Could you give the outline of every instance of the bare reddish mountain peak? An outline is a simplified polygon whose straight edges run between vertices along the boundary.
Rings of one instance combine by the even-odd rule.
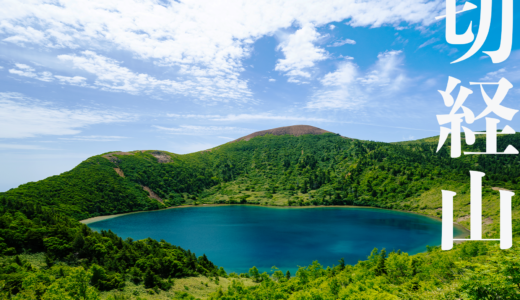
[[[262,136],[266,134],[280,135],[284,135],[289,134],[289,135],[298,136],[308,134],[312,134],[317,135],[325,133],[330,133],[330,132],[313,126],[305,125],[296,125],[292,126],[282,127],[272,129],[255,132],[253,133],[233,141],[231,142],[240,141],[248,141],[252,138],[259,136]]]

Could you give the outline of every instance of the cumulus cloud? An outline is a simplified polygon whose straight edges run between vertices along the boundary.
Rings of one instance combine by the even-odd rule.
[[[43,135],[65,135],[78,134],[82,128],[96,124],[120,122],[131,120],[136,118],[122,113],[89,109],[68,109],[55,107],[52,103],[44,102],[28,97],[18,93],[0,93],[0,138],[22,138],[33,137]]]
[[[399,90],[406,78],[403,71],[400,67],[404,59],[404,55],[402,55],[402,51],[398,51],[388,51],[378,54],[378,59],[375,65],[370,72],[363,77],[358,78],[359,82],[366,86],[373,87],[380,86],[389,86],[388,90]]]
[[[316,62],[327,59],[328,53],[323,49],[315,46],[315,42],[319,40],[321,36],[311,24],[307,24],[293,34],[284,37],[277,49],[282,51],[285,57],[286,58],[278,60],[276,65],[275,70],[283,72],[290,78],[289,82],[300,82],[299,78],[310,78],[311,75],[308,69],[315,66]]]
[[[59,83],[64,84],[80,86],[87,86],[86,82],[86,78],[79,76],[68,77],[68,76],[53,75],[51,72],[47,71],[37,72],[34,68],[24,64],[16,63],[16,69],[9,69],[9,73],[24,77],[26,77],[46,82],[51,82],[57,79]]]
[[[209,2],[201,0],[164,3],[153,1],[125,0],[103,1],[55,2],[44,1],[40,3],[6,0],[2,12],[3,21],[0,26],[7,42],[38,45],[56,48],[75,48],[82,46],[100,47],[105,43],[115,44],[119,48],[133,52],[145,58],[159,58],[163,63],[200,61],[209,64],[227,64],[226,59],[244,55],[244,44],[249,44],[252,39],[288,27],[295,23],[323,25],[331,22],[347,20],[350,25],[379,27],[384,24],[391,24],[397,26],[402,22],[429,24],[434,22],[434,16],[443,11],[444,1],[414,0],[395,1],[391,0],[335,0],[329,1],[309,0],[303,6],[300,0],[276,1],[217,0]]]
[[[335,72],[328,73],[321,79],[321,83],[325,86],[338,86],[350,84],[351,82],[355,80],[358,72],[357,67],[354,63],[350,62],[345,62],[339,66]]]
[[[352,45],[356,44],[356,41],[349,39],[343,39],[345,40],[340,40],[333,43],[333,44],[326,46],[329,47],[337,47],[342,46],[346,44],[350,44]]]
[[[400,91],[408,80],[404,71],[401,67],[404,57],[401,51],[387,51],[378,55],[376,63],[365,72],[361,72],[356,64],[351,61],[345,61],[339,65],[336,70],[325,75],[321,80],[322,88],[316,91],[312,96],[306,107],[312,109],[357,109],[363,106],[368,100],[377,98],[381,95],[389,96],[387,95]]]
[[[75,1],[30,1],[4,0],[0,15],[0,40],[22,46],[40,48],[89,50],[99,53],[107,49],[115,49],[131,53],[134,58],[152,62],[161,66],[174,66],[180,75],[185,76],[177,85],[173,85],[170,92],[182,92],[182,86],[186,86],[194,95],[208,98],[215,97],[234,99],[247,99],[251,96],[246,80],[239,78],[244,69],[242,63],[251,53],[253,43],[261,37],[274,34],[295,24],[306,24],[279,46],[286,57],[277,63],[277,69],[287,75],[292,82],[302,81],[310,76],[309,68],[326,57],[326,52],[314,45],[317,34],[314,28],[334,22],[348,21],[348,25],[377,27],[387,24],[398,26],[402,23],[428,25],[444,9],[444,0],[405,0],[401,1],[387,0],[333,0],[329,1],[309,0],[303,6],[300,0],[275,1],[223,0],[207,1],[203,0],[162,2],[151,0]],[[107,90],[137,91],[143,82],[154,81],[149,77],[143,76],[128,83],[101,80]],[[293,52],[299,49],[306,51],[304,55]]]
[[[113,91],[121,91],[133,94],[146,90],[152,90],[158,86],[172,86],[177,83],[169,80],[158,80],[150,75],[134,73],[127,68],[121,66],[118,61],[99,55],[92,51],[83,51],[81,56],[75,55],[59,55],[58,59],[65,62],[71,62],[73,67],[92,74],[96,76],[94,85],[104,90]],[[67,79],[63,78],[63,82],[69,82],[73,79]],[[75,81],[82,81],[80,77]]]
[[[54,76],[61,84],[65,84],[79,86],[87,86],[86,81],[87,80],[85,77],[79,76],[75,76],[71,77],[65,76],[56,75]]]
[[[9,69],[9,73],[24,77],[27,77],[39,80],[41,81],[50,82],[54,80],[54,79],[51,72],[45,71],[36,73],[36,70],[28,65],[16,63],[15,65],[18,69]]]
[[[166,93],[188,95],[202,99],[224,99],[247,100],[251,95],[247,88],[247,85],[238,80],[212,80],[201,75],[196,82],[188,80],[182,81],[168,80],[170,79],[160,80],[147,74],[140,73],[136,73],[127,68],[120,65],[120,62],[87,50],[81,52],[81,55],[59,55],[58,58],[62,61],[72,63],[73,67],[89,73],[95,75],[96,79],[92,86],[106,91],[119,92],[124,92],[132,94],[149,93],[157,89],[161,90]],[[60,82],[78,85],[84,84],[85,78],[78,76],[70,78],[60,77]]]
[[[498,82],[502,78],[506,78],[510,81],[514,83],[520,81],[520,67],[517,66],[520,61],[520,50],[515,50],[517,51],[513,51],[510,57],[510,62],[507,67],[500,68],[495,71],[488,72],[485,76],[479,79],[479,81],[490,82]]]
[[[510,73],[505,69],[507,68],[501,68],[501,69],[491,72],[487,73],[486,76],[483,77],[479,80],[484,81],[495,81],[497,82],[508,73]],[[516,71],[516,75],[518,75],[518,73],[520,72]],[[517,76],[516,76],[517,78],[519,77]]]

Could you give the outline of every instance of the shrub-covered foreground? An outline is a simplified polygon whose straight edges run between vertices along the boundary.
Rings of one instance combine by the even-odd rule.
[[[235,283],[225,292],[219,291],[210,297],[210,299],[287,299],[295,300],[342,299],[372,299],[376,300],[387,299],[520,299],[520,252],[517,247],[510,250],[500,250],[498,245],[490,245],[483,242],[467,242],[450,251],[442,251],[437,247],[429,247],[427,252],[412,256],[398,252],[387,253],[384,249],[379,251],[375,248],[366,261],[360,262],[354,266],[340,264],[332,268],[323,268],[317,261],[305,268],[300,268],[295,277],[288,280],[281,271],[276,271],[271,278],[264,276],[256,276],[261,285],[246,288],[241,283]]]
[[[152,239],[136,241],[129,239],[124,240],[110,231],[95,232],[85,225],[48,207],[36,205],[26,205],[21,201],[11,201],[0,206],[0,254],[7,256],[0,264],[0,297],[8,298],[13,296],[17,299],[96,299],[98,291],[123,290],[127,281],[149,288],[167,290],[171,288],[174,279],[201,275],[214,276],[225,273],[223,269],[219,269],[203,255],[199,257],[189,251],[162,241],[158,242]],[[43,266],[38,267],[14,254],[44,252]]]
[[[227,274],[223,272],[211,274],[200,285],[199,289],[209,289],[217,292],[209,293],[208,299],[289,299],[293,300],[346,299],[520,299],[520,253],[518,245],[509,250],[500,250],[498,245],[481,242],[467,242],[450,251],[442,251],[437,247],[429,247],[427,252],[411,256],[400,251],[388,253],[384,250],[374,249],[366,261],[361,261],[356,266],[344,265],[341,260],[337,266],[324,268],[316,261],[307,267],[301,267],[294,276],[279,270],[270,275],[266,273],[260,274],[254,266],[248,274]],[[2,258],[0,265],[1,278],[0,283],[0,299],[182,299],[198,299],[191,295],[193,291],[177,279],[162,280],[148,271],[139,277],[149,289],[140,294],[129,287],[136,278],[131,268],[117,272],[111,272],[96,264],[73,266],[69,264],[61,263],[50,266],[47,261],[39,263],[25,259],[22,255]],[[251,278],[256,285],[244,284],[243,277]],[[227,288],[222,288],[218,279],[228,281]],[[100,291],[113,288],[112,292],[99,293]],[[192,277],[196,282],[205,277]],[[177,291],[168,293],[175,286]],[[213,284],[208,287],[208,281]]]

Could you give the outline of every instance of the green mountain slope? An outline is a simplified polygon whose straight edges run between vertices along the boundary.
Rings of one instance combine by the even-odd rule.
[[[306,129],[299,126],[298,136],[283,134],[291,131],[277,129],[274,136],[267,131],[251,138],[237,140],[206,151],[182,155],[161,151],[113,152],[89,158],[71,171],[33,183],[29,183],[0,194],[0,201],[21,201],[28,205],[41,204],[78,219],[102,215],[160,208],[184,204],[219,203],[233,204],[244,203],[268,205],[364,205],[417,212],[435,216],[441,216],[441,189],[453,190],[458,193],[455,199],[455,220],[466,226],[469,212],[469,170],[486,172],[483,195],[486,221],[486,231],[494,231],[498,214],[498,188],[514,190],[519,188],[520,165],[517,155],[465,155],[453,160],[449,155],[449,144],[436,153],[437,138],[397,143],[386,143],[348,139],[310,126]],[[520,149],[520,134],[498,137],[499,152],[510,144]],[[471,149],[485,149],[485,139],[480,138]],[[514,197],[514,218],[518,216],[518,196]],[[317,134],[304,134],[306,130]]]
[[[278,271],[271,277],[251,270],[250,274],[228,274],[214,265],[204,255],[197,258],[192,252],[164,242],[123,240],[111,232],[94,232],[76,220],[102,215],[163,208],[178,205],[212,203],[299,206],[324,205],[362,205],[409,211],[435,216],[441,216],[441,189],[455,191],[455,220],[469,228],[469,170],[485,172],[483,198],[486,237],[498,236],[499,188],[518,190],[520,170],[518,155],[473,155],[452,159],[449,155],[449,143],[436,153],[437,137],[398,143],[385,143],[350,139],[311,126],[299,126],[260,132],[206,151],[182,155],[156,150],[106,153],[87,159],[71,171],[0,193],[0,298],[31,299],[101,299],[140,299],[137,297],[192,299],[187,285],[181,293],[173,278],[181,278],[201,295],[210,295],[211,299],[456,299],[494,299],[500,295],[506,299],[517,299],[520,292],[519,254],[516,245],[511,250],[501,251],[492,243],[465,243],[448,252],[431,246],[426,253],[412,256],[402,253],[373,252],[366,261],[353,266],[339,265],[326,271],[317,262],[298,271],[296,278],[289,279]],[[520,150],[520,134],[498,137],[499,152],[511,144]],[[514,234],[520,234],[520,198],[513,197]],[[472,147],[463,146],[465,151],[484,151],[485,139],[478,139]],[[227,290],[220,290],[218,277],[225,277]]]

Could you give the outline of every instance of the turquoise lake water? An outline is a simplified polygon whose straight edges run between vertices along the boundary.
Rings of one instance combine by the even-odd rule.
[[[123,238],[131,237],[136,240],[150,237],[157,240],[163,239],[170,243],[192,251],[198,256],[205,254],[214,263],[225,268],[227,272],[247,272],[253,265],[268,273],[273,265],[284,271],[290,270],[293,275],[299,266],[306,266],[317,260],[326,267],[338,264],[338,260],[343,257],[348,264],[355,264],[360,260],[365,260],[375,246],[379,249],[386,248],[387,252],[400,250],[413,254],[426,251],[426,245],[436,246],[441,244],[441,222],[435,219],[413,214],[378,209],[324,207],[297,209],[248,206],[234,205],[236,206],[194,207],[146,212],[126,215],[89,224],[91,228],[98,231],[110,229]],[[455,236],[462,233],[461,229],[455,228]]]

